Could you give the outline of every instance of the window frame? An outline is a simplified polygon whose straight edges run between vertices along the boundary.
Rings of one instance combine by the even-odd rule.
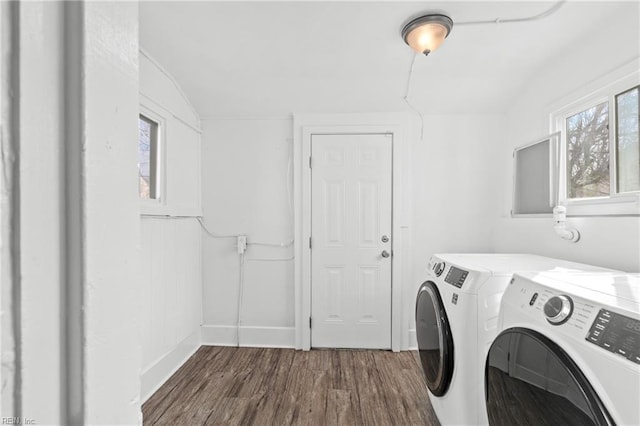
[[[617,93],[613,96],[613,103],[616,114],[617,112],[618,97],[634,90],[638,92],[638,96],[640,97],[640,84],[633,86],[624,91]],[[619,140],[617,139],[619,128],[619,122],[616,115],[614,124],[615,126],[614,133],[616,137],[614,141],[614,146],[617,148],[614,154],[615,158],[615,164],[617,164],[619,157],[619,152],[617,149]],[[615,173],[615,178],[611,183],[616,185],[615,187],[617,193],[619,186],[619,182],[618,182],[620,171],[616,166]],[[625,191],[621,193],[624,194],[640,192],[640,188],[635,191]],[[639,136],[639,146],[640,144],[640,134]],[[640,149],[640,145],[638,148]]]
[[[608,75],[591,85],[591,89],[585,96],[585,91],[567,98],[558,103],[563,106],[554,108],[550,114],[550,132],[561,132],[559,160],[561,165],[558,180],[558,203],[567,207],[567,216],[640,216],[640,191],[618,193],[617,188],[617,155],[616,96],[640,84],[640,73],[634,61],[635,68],[630,67],[624,67],[626,72],[622,75]],[[608,196],[570,199],[566,196],[568,192],[567,181],[567,160],[566,119],[574,115],[589,109],[603,102],[609,102],[609,168],[610,192]]]
[[[143,116],[149,120],[157,124],[157,139],[155,145],[155,184],[156,198],[143,199],[139,197],[140,203],[141,214],[152,214],[157,213],[159,209],[166,205],[166,181],[165,177],[166,173],[165,160],[166,156],[165,151],[166,121],[165,117],[155,111],[150,109],[140,104],[138,117]]]
[[[558,197],[558,185],[557,166],[560,141],[560,132],[555,132],[544,137],[535,138],[535,141],[519,146],[514,149],[512,154],[513,160],[513,172],[512,195],[511,217],[518,218],[528,218],[553,217],[552,211],[544,213],[521,213],[516,210],[516,202],[518,195],[518,189],[517,181],[518,173],[517,156],[520,151],[548,141],[549,145],[549,169],[550,173],[549,180],[549,206],[551,210],[555,207],[554,203],[557,203]]]

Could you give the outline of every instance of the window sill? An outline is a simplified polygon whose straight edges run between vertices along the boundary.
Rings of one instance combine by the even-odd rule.
[[[200,207],[192,206],[171,206],[157,202],[143,202],[140,206],[140,217],[164,217],[168,218],[175,217],[173,218],[186,217],[202,217],[202,210]]]
[[[606,197],[586,199],[573,199],[567,201],[567,217],[586,216],[640,216],[640,193],[630,193]]]
[[[159,200],[141,200],[140,207],[140,215],[158,215],[165,214],[166,209],[166,205]]]

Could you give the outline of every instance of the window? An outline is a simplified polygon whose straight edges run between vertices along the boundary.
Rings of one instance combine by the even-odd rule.
[[[567,161],[567,193],[569,199],[591,197],[608,196],[610,192],[609,151],[609,118],[608,103],[604,102],[566,118],[565,126]]]
[[[640,126],[639,122],[640,112],[640,86],[637,86],[632,89],[616,95],[616,130],[617,180],[617,191],[621,193],[640,190],[640,153],[639,134]]]
[[[640,214],[640,126],[639,122],[640,102],[640,73],[634,72],[560,109],[551,115],[552,130],[562,132],[559,184],[559,203],[567,205],[567,214],[572,215],[597,215]]]
[[[159,124],[146,116],[141,114],[139,117],[138,127],[139,127],[138,152],[139,190],[140,199],[145,199],[154,200],[159,199],[158,170],[158,153],[159,145],[158,140]]]

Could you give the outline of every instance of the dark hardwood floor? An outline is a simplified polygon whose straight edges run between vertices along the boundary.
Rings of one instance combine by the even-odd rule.
[[[200,425],[209,424],[244,425],[438,425],[437,419],[431,408],[416,356],[413,352],[394,353],[385,351],[349,350],[314,350],[306,352],[287,349],[215,347],[202,347],[143,405],[144,425]]]

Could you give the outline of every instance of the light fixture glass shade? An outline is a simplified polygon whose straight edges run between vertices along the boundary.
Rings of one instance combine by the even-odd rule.
[[[405,42],[418,53],[422,53],[426,55],[436,50],[443,42],[450,32],[454,22],[447,15],[441,15],[435,14],[422,16],[406,24],[402,31],[402,36]]]

